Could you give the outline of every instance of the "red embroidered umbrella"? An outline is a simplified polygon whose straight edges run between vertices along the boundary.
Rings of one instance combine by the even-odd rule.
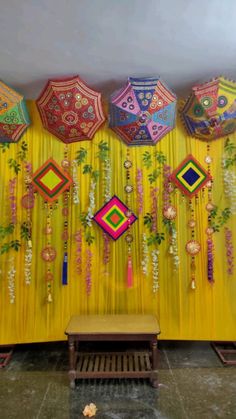
[[[72,78],[49,80],[37,101],[36,101],[44,128],[56,136],[65,143],[69,143],[84,140],[91,139],[97,130],[105,120],[101,100],[101,94],[87,86],[78,76]]]

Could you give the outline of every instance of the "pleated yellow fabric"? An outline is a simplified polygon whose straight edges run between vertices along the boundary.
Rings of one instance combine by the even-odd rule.
[[[224,240],[224,229],[214,234],[215,254],[215,282],[212,286],[207,280],[207,256],[206,239],[207,213],[205,209],[207,198],[199,194],[199,203],[194,202],[196,223],[196,238],[201,242],[201,252],[196,257],[196,291],[190,289],[190,256],[186,254],[185,245],[190,238],[190,232],[187,226],[189,215],[187,202],[178,191],[174,194],[173,203],[177,208],[178,214],[176,222],[180,264],[178,272],[174,272],[172,258],[168,251],[168,234],[160,246],[159,269],[159,291],[154,294],[152,290],[152,274],[144,276],[141,269],[142,249],[142,233],[146,231],[143,221],[144,214],[151,211],[150,188],[148,176],[159,164],[153,159],[153,168],[147,169],[143,164],[143,153],[148,150],[153,157],[156,150],[161,151],[166,155],[168,164],[174,169],[190,152],[205,168],[206,143],[188,137],[178,120],[177,127],[154,147],[130,147],[130,153],[133,164],[131,171],[131,182],[135,187],[137,168],[143,169],[144,199],[144,209],[138,220],[132,227],[134,241],[132,245],[133,288],[126,288],[127,248],[124,235],[115,242],[111,242],[111,253],[108,274],[105,274],[103,262],[103,231],[94,223],[92,228],[95,241],[90,247],[92,254],[92,287],[90,296],[86,295],[85,269],[87,245],[83,237],[82,249],[83,271],[81,275],[76,274],[76,243],[73,235],[81,226],[79,215],[89,207],[90,174],[82,174],[83,165],[78,167],[78,178],[80,186],[80,204],[76,205],[71,202],[69,216],[69,273],[67,286],[61,285],[61,271],[63,255],[63,242],[61,237],[63,229],[62,204],[62,196],[58,198],[59,204],[52,217],[53,234],[51,243],[57,250],[57,257],[52,266],[54,277],[52,289],[53,303],[47,304],[46,299],[45,264],[40,254],[46,243],[46,238],[43,229],[46,223],[46,214],[42,197],[38,194],[32,214],[32,241],[33,245],[32,278],[30,286],[25,284],[24,275],[24,241],[19,252],[11,250],[9,254],[0,256],[0,344],[61,340],[65,339],[64,331],[71,315],[77,314],[150,313],[157,315],[160,323],[161,339],[169,339],[236,340],[236,277],[227,277],[226,256]],[[0,152],[0,224],[6,226],[9,222],[9,199],[8,182],[16,176],[8,164],[8,158],[16,158],[22,140],[28,143],[28,160],[32,162],[34,173],[48,158],[53,157],[59,165],[63,159],[64,144],[42,128],[41,122],[34,102],[28,102],[32,124],[18,144],[12,144],[5,153]],[[96,211],[103,205],[102,186],[104,175],[101,163],[97,156],[98,144],[103,140],[109,144],[112,170],[112,194],[118,195],[121,200],[125,201],[124,188],[126,181],[123,164],[126,157],[126,145],[105,125],[95,136],[92,141],[86,141],[69,145],[69,157],[72,161],[80,147],[84,147],[88,152],[86,163],[92,165],[93,169],[101,171],[96,190]],[[214,179],[213,200],[222,210],[228,205],[223,186],[222,158],[225,139],[219,139],[211,144],[212,173]],[[23,170],[17,176],[17,226],[13,239],[20,238],[20,224],[26,220],[25,210],[21,206],[20,200],[25,191]],[[10,305],[7,274],[10,256],[14,256],[16,269],[15,286],[15,303]],[[162,188],[163,178],[161,175],[153,185],[159,188],[158,203],[158,231],[166,232],[162,222]],[[137,187],[131,195],[131,208],[138,216]],[[230,218],[228,225],[236,238],[235,216]],[[235,135],[230,138],[235,141]]]

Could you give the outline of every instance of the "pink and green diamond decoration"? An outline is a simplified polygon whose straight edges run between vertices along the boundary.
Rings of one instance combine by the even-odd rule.
[[[35,188],[42,196],[46,201],[51,202],[57,199],[58,196],[71,186],[72,180],[66,172],[51,158],[46,161],[33,175],[32,183]]]
[[[199,190],[203,188],[206,183],[211,179],[210,175],[207,172],[200,164],[192,155],[188,155],[181,163],[172,173],[170,177],[171,181],[176,184],[177,187],[181,189],[183,193],[191,198],[193,196],[198,193]]]
[[[94,221],[114,240],[117,240],[128,228],[132,224],[138,219],[131,211],[131,214],[128,218],[126,214],[130,212],[127,206],[115,195],[93,216]]]

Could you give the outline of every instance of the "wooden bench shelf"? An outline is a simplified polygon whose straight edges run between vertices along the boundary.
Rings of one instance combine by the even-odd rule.
[[[125,352],[115,352],[107,353],[103,352],[87,353],[77,353],[77,359],[76,378],[136,378],[150,378],[152,373],[152,367],[151,352],[146,351],[142,352]]]
[[[149,378],[151,383],[154,387],[158,387],[157,376],[157,336],[160,332],[156,318],[151,315],[80,315],[72,317],[67,327],[65,332],[68,337],[70,368],[69,373],[70,387],[75,389],[75,379],[86,378]],[[125,350],[121,352],[109,352],[107,346],[107,342],[145,342],[145,349],[141,351],[134,350],[130,351]],[[84,352],[80,350],[80,343],[89,341],[94,342],[103,342],[106,348],[104,352]]]

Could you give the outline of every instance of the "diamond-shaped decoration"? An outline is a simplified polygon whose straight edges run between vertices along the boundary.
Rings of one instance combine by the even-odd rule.
[[[129,225],[133,224],[138,218],[132,213],[128,218],[127,214],[129,211],[128,207],[115,195],[93,216],[94,221],[114,240],[116,240],[128,229]]]
[[[49,202],[53,202],[60,194],[70,187],[72,180],[68,174],[51,158],[46,161],[34,174],[33,177],[32,182],[36,190],[41,194],[43,198]]]
[[[207,172],[200,164],[192,155],[188,155],[181,163],[172,173],[169,179],[176,184],[182,191],[186,195],[190,197],[194,196],[211,178]]]

